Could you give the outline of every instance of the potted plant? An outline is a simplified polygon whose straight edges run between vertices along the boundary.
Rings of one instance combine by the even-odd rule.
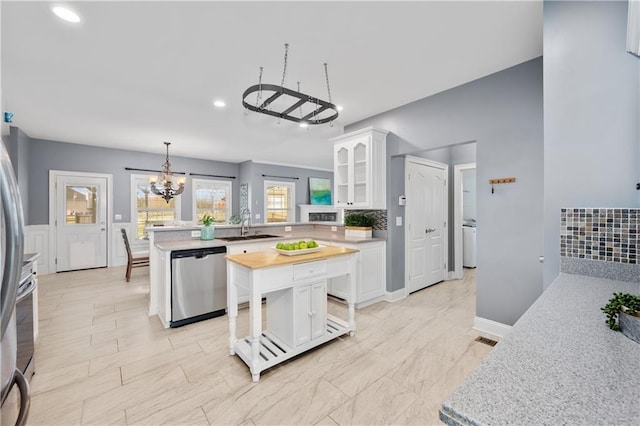
[[[214,227],[211,225],[214,223],[214,219],[212,215],[205,213],[202,218],[202,222],[203,226],[201,230],[200,236],[201,240],[214,240]]]
[[[372,227],[374,223],[374,218],[370,215],[358,213],[354,213],[345,215],[344,221],[345,225],[345,237],[368,238],[372,238]]]
[[[618,292],[620,293],[614,293],[612,298],[608,302],[601,310],[607,315],[606,323],[612,330],[621,331],[627,337],[639,343],[640,343],[640,296],[627,293]]]

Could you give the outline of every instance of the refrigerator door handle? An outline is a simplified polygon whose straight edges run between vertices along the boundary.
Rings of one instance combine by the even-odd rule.
[[[20,393],[20,409],[18,417],[16,421],[16,426],[22,426],[26,425],[28,414],[30,407],[30,397],[29,384],[27,380],[20,370],[16,368],[14,375],[14,379]]]
[[[23,257],[23,231],[24,227],[22,205],[17,184],[8,153],[3,143],[0,143],[0,202],[4,211],[5,225],[5,246],[6,252],[3,268],[4,272],[0,289],[0,338],[3,337],[9,324],[16,300]]]

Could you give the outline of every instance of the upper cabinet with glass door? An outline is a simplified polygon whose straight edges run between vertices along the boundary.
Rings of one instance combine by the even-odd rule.
[[[370,127],[361,130],[340,136],[331,140],[334,144],[334,192],[335,206],[354,209],[386,209],[386,138],[387,132]]]

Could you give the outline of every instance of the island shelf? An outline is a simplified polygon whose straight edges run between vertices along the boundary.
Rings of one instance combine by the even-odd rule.
[[[229,349],[231,355],[238,355],[250,369],[253,381],[258,382],[261,372],[308,350],[343,335],[355,333],[355,312],[357,257],[358,250],[339,247],[323,247],[316,252],[297,256],[283,256],[272,250],[259,252],[227,255],[227,301],[229,321]],[[343,319],[327,314],[327,279],[346,275],[348,281],[347,318]],[[249,292],[249,336],[237,339],[238,289]],[[266,297],[267,323],[264,331],[262,317],[262,297]]]

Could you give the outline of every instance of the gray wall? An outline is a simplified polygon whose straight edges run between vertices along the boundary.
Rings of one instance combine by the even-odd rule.
[[[49,188],[49,170],[56,170],[112,174],[114,190],[113,199],[113,213],[122,215],[122,222],[131,222],[131,187],[130,178],[131,174],[146,174],[142,172],[126,171],[125,167],[160,170],[165,160],[164,145],[158,144],[159,154],[154,154],[37,139],[29,139],[29,165],[30,175],[28,192],[30,211],[28,225],[48,224]],[[239,172],[238,164],[170,156],[173,170],[177,171],[230,176],[238,176]],[[190,177],[186,179],[187,190],[182,194],[181,220],[192,220],[192,198],[190,189]],[[238,179],[233,179],[233,209],[235,213],[238,209]]]
[[[625,52],[627,13],[627,2],[551,2],[544,3],[544,145],[545,246],[544,283],[547,287],[560,271],[560,208],[565,207],[638,207],[640,203],[635,185],[640,179],[639,91],[640,59]]]
[[[252,223],[264,223],[264,180],[281,181],[287,183],[295,183],[295,201],[296,205],[305,204],[310,204],[308,177],[327,178],[331,180],[331,187],[333,187],[333,172],[327,171],[258,163],[248,161],[240,164],[240,174],[241,178],[240,183],[249,183],[249,190],[252,219]],[[299,179],[293,179],[269,177],[262,177],[263,174],[267,175],[289,177]],[[296,207],[296,221],[299,221],[300,215],[299,207]],[[255,218],[256,213],[260,215],[260,219]],[[327,149],[332,149],[330,144],[327,144]]]
[[[131,222],[130,174],[145,174],[144,172],[126,171],[125,167],[160,170],[165,160],[165,154],[154,154],[29,138],[25,133],[16,128],[16,134],[22,135],[21,143],[28,152],[28,188],[21,192],[28,195],[30,210],[26,224],[48,224],[49,182],[49,170],[102,173],[113,175],[114,194],[114,208],[113,213],[122,215],[121,222]],[[282,176],[296,176],[296,204],[309,204],[308,177],[323,177],[332,179],[333,173],[302,168],[254,163],[250,161],[239,164],[172,156],[171,154],[170,159],[173,171],[228,176],[235,176],[236,180],[231,178],[233,195],[232,206],[234,214],[239,213],[239,187],[241,183],[250,182],[250,194],[253,198],[252,211],[260,212],[262,217],[263,203],[263,174]],[[192,220],[192,206],[191,179],[188,175],[186,183],[187,188],[181,196],[181,220]],[[165,147],[159,146],[159,152]]]
[[[23,214],[26,222],[29,215],[29,201],[27,196],[28,192],[29,178],[29,172],[28,165],[29,161],[28,154],[28,146],[29,140],[28,136],[17,127],[11,126],[9,129],[9,134],[2,137],[10,157],[19,188],[23,210]]]
[[[353,124],[345,128],[345,133],[369,126],[374,126],[390,131],[388,138],[388,199],[387,204],[390,223],[395,224],[395,216],[404,216],[404,207],[397,206],[397,197],[404,193],[404,170],[402,158],[396,156],[431,148],[438,148],[476,140],[477,171],[478,231],[477,316],[506,324],[513,324],[542,292],[542,269],[537,257],[542,254],[543,147],[542,58],[537,58],[506,70]],[[390,226],[388,240],[388,291],[404,288],[404,227]],[[487,182],[490,178],[516,176],[517,184],[501,185],[492,196]]]

